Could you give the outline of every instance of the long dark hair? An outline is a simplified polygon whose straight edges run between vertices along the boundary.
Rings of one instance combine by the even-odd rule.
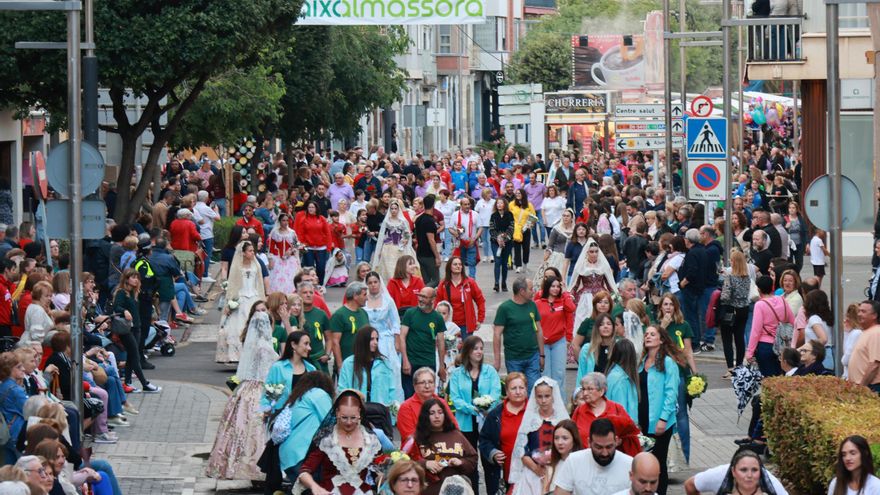
[[[551,465],[556,466],[561,459],[561,457],[555,446],[555,432],[560,429],[566,429],[572,436],[573,440],[572,453],[583,449],[583,447],[577,424],[572,420],[566,419],[558,422],[554,429],[554,439],[551,445]]]
[[[294,331],[289,334],[285,342],[284,351],[278,361],[283,361],[290,360],[293,356],[294,352],[293,347],[299,344],[303,337],[308,337],[307,333],[303,331]]]
[[[859,435],[852,435],[844,439],[840,444],[837,453],[837,461],[835,469],[836,479],[836,484],[835,489],[832,495],[846,495],[848,486],[852,479],[852,472],[848,471],[845,466],[843,460],[842,450],[845,443],[849,442],[853,443],[860,452],[861,462],[858,483],[859,489],[858,494],[863,493],[868,476],[874,474],[874,469],[873,460],[869,444],[865,438]]]
[[[259,304],[265,305],[268,311],[268,306],[265,301],[261,300],[257,300],[252,305],[246,322],[240,336],[240,342],[244,343],[248,332],[251,321],[257,311]]]
[[[545,277],[542,284],[540,296],[542,298],[550,298],[550,290],[552,286],[553,282],[559,281],[560,285],[560,293],[558,297],[560,300],[563,294],[561,278],[554,276]],[[555,269],[555,267],[549,267],[545,272],[551,268]]]
[[[472,364],[470,358],[470,356],[477,344],[484,344],[484,341],[479,337],[475,335],[471,335],[463,341],[461,350],[459,356],[460,356],[461,364],[468,373],[472,370]],[[482,360],[480,364],[482,366]]]
[[[527,198],[525,190],[521,189],[517,189],[514,193],[514,198],[513,203],[517,205],[520,208],[524,209],[528,208],[529,204],[528,198]],[[516,191],[520,193],[519,197],[517,197]]]
[[[451,297],[449,290],[450,289],[449,285],[452,281],[452,269],[451,267],[454,260],[458,260],[462,263],[462,267],[461,276],[463,281],[467,279],[468,277],[465,270],[464,262],[460,256],[451,256],[448,261],[445,268],[445,277],[442,283],[446,284],[447,292],[447,297]]]
[[[224,249],[231,248],[233,249],[237,246],[241,239],[245,228],[241,225],[234,225],[231,230],[226,245],[225,243]]]
[[[433,432],[430,422],[430,409],[435,405],[441,408],[445,417],[441,432],[447,432],[456,429],[448,411],[439,400],[431,398],[424,402],[419,413],[415,435],[416,442],[420,445],[427,445],[430,437]]]
[[[335,389],[332,381],[328,375],[319,371],[312,371],[304,374],[293,388],[285,404],[285,407],[295,404],[305,393],[315,388],[322,389],[333,399],[335,393]],[[279,413],[284,408],[279,408],[278,411]]]
[[[669,356],[677,363],[682,366],[688,366],[683,354],[679,347],[675,344],[667,331],[661,327],[654,325],[650,325],[644,329],[646,334],[649,328],[653,328],[657,331],[660,338],[660,345],[657,352],[654,365],[659,372],[665,372],[665,357]],[[642,353],[641,360],[645,360],[648,354],[648,350],[645,346]]]
[[[629,340],[624,338],[619,340],[613,344],[608,360],[607,367],[605,371],[606,376],[616,364],[620,367],[635,386],[638,393],[640,382],[638,374],[638,358],[633,343]]]
[[[373,353],[370,349],[370,344],[373,332],[379,333],[377,329],[369,325],[365,325],[358,330],[355,335],[353,345],[353,382],[359,389],[362,384],[362,377],[364,372],[371,372],[374,360],[385,357],[377,350]]]
[[[830,306],[827,294],[821,290],[814,290],[809,292],[808,292],[804,298],[803,306],[807,317],[815,315],[820,317],[826,324],[832,324],[834,321],[833,316],[833,312]]]

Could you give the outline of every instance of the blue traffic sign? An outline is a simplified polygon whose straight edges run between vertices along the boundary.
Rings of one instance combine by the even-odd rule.
[[[711,163],[702,163],[695,168],[694,172],[694,181],[695,185],[700,191],[707,192],[713,190],[719,186],[721,178],[721,174],[717,167]]]
[[[723,118],[699,118],[691,117],[686,120],[687,130],[686,152],[688,157],[695,158],[725,158],[727,153],[728,146],[727,125],[727,119]]]

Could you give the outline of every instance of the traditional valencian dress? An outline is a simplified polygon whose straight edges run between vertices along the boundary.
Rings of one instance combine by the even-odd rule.
[[[574,325],[575,329],[579,328],[581,322],[592,314],[592,303],[593,295],[601,291],[606,291],[610,293],[617,293],[617,289],[612,272],[607,260],[600,249],[596,263],[588,262],[588,253],[591,247],[599,247],[595,240],[590,238],[582,250],[574,268],[569,284],[576,306]]]
[[[253,304],[259,300],[265,300],[265,290],[261,263],[256,257],[252,260],[249,267],[245,267],[242,261],[243,255],[241,247],[242,243],[238,245],[230,267],[226,295],[227,306],[232,301],[237,301],[238,305],[229,315],[222,318],[218,336],[215,357],[215,361],[219,363],[238,363],[242,345],[240,338],[242,331],[247,323],[247,319]]]
[[[295,291],[294,278],[300,269],[298,239],[294,230],[289,228],[285,231],[280,230],[277,225],[274,229],[269,233],[267,246],[271,265],[269,280],[270,292],[281,292],[285,294],[289,294]]]
[[[385,281],[393,277],[397,261],[402,255],[409,255],[416,259],[416,255],[412,245],[412,233],[408,222],[404,216],[404,207],[398,199],[392,199],[392,203],[397,202],[400,211],[395,218],[389,212],[383,221],[380,230],[375,254],[371,263],[375,271],[379,273]]]
[[[206,470],[207,477],[222,479],[263,480],[265,476],[257,466],[257,462],[262,454],[266,440],[265,428],[260,413],[260,402],[269,368],[279,358],[272,346],[272,325],[266,312],[256,312],[251,320],[236,372],[240,381],[224,410]]]

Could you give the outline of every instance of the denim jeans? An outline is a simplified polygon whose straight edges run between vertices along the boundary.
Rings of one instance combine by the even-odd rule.
[[[107,375],[107,382],[101,387],[108,391],[108,401],[107,408],[109,417],[115,416],[123,412],[122,403],[126,400],[120,377],[115,373],[111,374],[108,370]]]
[[[499,245],[492,241],[492,253],[495,259],[494,276],[495,285],[502,284],[506,285],[507,281],[508,267],[508,262],[512,249],[513,243],[509,240],[500,251],[500,257],[499,254]]]
[[[773,343],[759,342],[754,355],[761,373],[765,377],[777,376],[783,374],[778,357],[773,351]]]
[[[182,282],[177,282],[174,284],[175,288],[175,293],[180,310],[184,312],[192,310],[196,308],[196,306],[190,294],[188,286]]]
[[[368,238],[365,242],[362,251],[363,255],[361,260],[372,264],[372,257],[376,249],[377,241],[372,238]]]
[[[683,289],[675,294],[679,300],[682,312],[693,333],[691,344],[693,350],[698,350],[700,346],[700,340],[702,333],[702,327],[699,316],[700,296],[693,294]]]
[[[483,228],[481,236],[481,241],[483,252],[483,258],[488,259],[493,259],[492,244],[488,226]]]
[[[517,371],[522,373],[526,376],[528,392],[530,391],[534,383],[541,377],[540,360],[539,354],[536,350],[532,357],[521,360],[512,360],[506,359],[505,363],[508,373]]]
[[[327,260],[329,255],[326,249],[324,250],[315,250],[306,248],[304,252],[302,260],[302,267],[310,266],[314,267],[320,284],[324,284],[325,271]]]
[[[448,228],[444,229],[441,235],[442,244],[441,255],[443,259],[447,259],[451,256],[452,248],[452,237],[450,233]]]
[[[716,289],[714,286],[705,288],[699,303],[700,307],[703,308],[703,312],[704,316],[701,321],[705,328],[705,312],[707,311],[712,295]],[[706,328],[703,334],[702,342],[714,345],[716,333],[716,327]]]
[[[214,238],[210,238],[208,239],[203,239],[202,241],[204,250],[206,254],[204,265],[204,272],[203,276],[209,276],[209,269],[211,261],[211,257],[213,253],[214,242]]]
[[[477,249],[478,249],[476,245],[473,245],[469,247],[460,246],[460,255],[463,262],[466,267],[467,267],[469,276],[472,278],[476,278],[477,253]]]
[[[565,379],[567,359],[567,352],[568,342],[564,337],[551,344],[545,343],[544,347],[545,355],[545,371],[547,375],[558,383],[561,391],[565,391]]]
[[[211,201],[218,206],[218,212],[221,217],[225,217],[227,213],[227,202],[226,198],[218,198]]]
[[[101,473],[102,483],[103,484],[105,479],[112,490],[112,495],[123,495],[121,488],[119,486],[118,481],[110,463],[108,461],[101,459],[96,459],[92,458],[89,462],[91,468]]]
[[[676,421],[675,428],[680,438],[685,459],[689,462],[690,450],[690,435],[689,418],[687,400],[687,391],[686,393],[687,384],[683,376],[679,386],[678,403],[678,409],[676,415]]]

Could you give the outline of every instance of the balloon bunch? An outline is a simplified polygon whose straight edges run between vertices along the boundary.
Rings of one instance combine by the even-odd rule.
[[[744,123],[750,127],[757,128],[766,124],[775,130],[781,136],[785,136],[784,118],[791,116],[780,102],[766,102],[761,96],[754,98],[750,105],[751,111],[744,114]]]

